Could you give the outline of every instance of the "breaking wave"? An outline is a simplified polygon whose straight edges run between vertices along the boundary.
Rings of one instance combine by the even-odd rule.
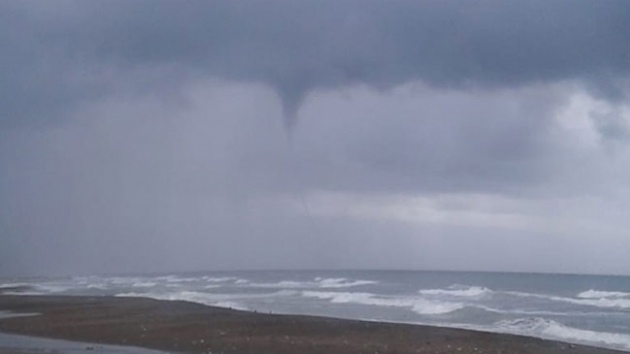
[[[582,292],[577,295],[578,298],[592,299],[605,298],[617,298],[630,297],[630,293],[626,292],[612,291],[604,291],[591,289],[586,291]]]
[[[245,306],[234,300],[238,300],[281,296],[288,296],[296,294],[295,292],[286,290],[265,294],[219,294],[194,291],[186,291],[162,293],[153,293],[149,292],[145,293],[134,293],[136,292],[121,293],[114,295],[117,297],[134,297],[149,298],[158,300],[179,301],[185,301],[197,303],[210,306],[224,307],[241,310],[248,310]]]
[[[568,297],[535,293],[512,291],[494,291],[488,288],[480,286],[466,286],[457,284],[444,289],[423,289],[418,291],[419,294],[426,296],[440,296],[458,298],[473,298],[477,299],[489,296],[495,294],[505,294],[518,297],[525,297],[536,298],[558,302],[570,303],[575,305],[588,306],[609,309],[630,309],[630,292],[596,290],[592,289],[581,292],[574,297]]]
[[[63,293],[74,288],[70,286],[66,286],[47,284],[32,284],[24,283],[24,285],[20,285],[17,290],[4,291],[1,293],[8,295],[45,295]],[[4,288],[11,288],[15,286],[7,286]]]
[[[205,305],[245,310],[284,312],[288,313],[299,312],[345,315],[359,313],[384,320],[417,321],[424,323],[526,335],[620,349],[630,350],[630,332],[627,327],[630,311],[630,290],[621,282],[612,289],[590,284],[577,289],[572,284],[547,287],[533,284],[531,289],[509,288],[510,283],[492,282],[477,282],[473,280],[449,279],[447,283],[431,283],[423,279],[416,282],[369,273],[365,275],[331,274],[296,273],[251,275],[243,273],[211,273],[195,276],[190,274],[147,276],[95,276],[49,279],[8,279],[0,285],[0,293],[23,295],[92,295],[142,297],[155,299],[189,301]]]
[[[480,297],[488,295],[494,292],[486,287],[476,286],[452,285],[446,289],[427,289],[419,290],[418,293],[422,295],[436,295],[456,297]]]
[[[282,281],[271,283],[245,283],[241,284],[253,287],[268,288],[343,288],[360,286],[365,285],[377,284],[379,282],[368,280],[351,280],[344,278],[322,278],[318,277],[311,281]]]
[[[538,294],[522,292],[504,292],[514,296],[539,298],[558,302],[562,302],[585,306],[589,306],[608,309],[630,309],[630,298],[623,298],[618,296],[598,297],[594,297],[595,293],[591,293],[585,292],[587,296],[593,296],[590,298],[584,298],[586,297],[578,298],[566,297],[551,295]],[[582,294],[581,292],[578,296]]]
[[[586,344],[599,344],[604,346],[622,349],[630,349],[630,335],[618,333],[600,332],[570,327],[555,321],[538,317],[529,317],[512,320],[507,320],[499,321],[493,326],[495,330],[502,332],[516,334],[540,337]]]
[[[426,315],[437,315],[450,313],[461,309],[465,307],[465,304],[453,302],[433,301],[417,297],[394,297],[378,296],[374,294],[353,292],[331,292],[309,291],[303,291],[302,295],[306,297],[314,297],[324,300],[328,300],[333,303],[350,303],[379,306],[408,308],[419,314]]]
[[[28,286],[32,285],[30,283],[20,282],[16,282],[14,283],[4,283],[0,284],[0,289],[10,288],[14,288]]]
[[[215,283],[218,282],[225,282],[234,281],[238,280],[238,278],[229,276],[223,277],[215,277],[205,276],[201,278],[201,279],[206,281]]]
[[[179,301],[188,301],[210,306],[224,307],[228,307],[245,310],[246,308],[235,302],[231,301],[232,297],[221,295],[212,294],[193,291],[181,291],[183,292],[171,293],[124,293],[116,294],[117,297],[138,297],[149,298],[158,300]],[[225,306],[226,304],[230,304],[230,306]]]
[[[132,284],[130,285],[133,287],[153,287],[157,285],[157,283],[153,282],[148,282],[138,281],[140,282],[135,282]]]

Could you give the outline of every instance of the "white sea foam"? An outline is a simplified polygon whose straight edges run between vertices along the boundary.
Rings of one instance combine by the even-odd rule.
[[[418,314],[427,315],[434,315],[451,313],[464,308],[466,306],[460,303],[446,302],[439,302],[431,301],[420,299],[414,299],[413,302],[412,310]]]
[[[5,291],[1,293],[4,295],[16,295],[23,296],[21,295],[33,296],[45,295],[49,294],[44,292],[28,291]]]
[[[35,284],[33,285],[36,293],[37,292],[44,294],[60,293],[69,290],[73,288],[72,286],[68,286],[52,284]]]
[[[492,307],[479,304],[469,305],[468,306],[481,309],[493,313],[508,315],[538,316],[572,317],[578,316],[582,317],[605,316],[610,316],[612,312],[588,312],[570,311],[564,312],[556,311],[534,310],[505,309],[499,309]]]
[[[592,299],[605,298],[617,298],[630,297],[630,292],[610,291],[606,291],[591,289],[586,291],[582,292],[577,295],[578,298]]]
[[[272,293],[260,294],[219,294],[195,291],[184,291],[160,293],[156,292],[147,292],[141,293],[135,292],[121,293],[114,295],[118,297],[137,297],[150,298],[159,300],[180,301],[186,301],[198,303],[211,306],[227,307],[244,310],[247,308],[234,300],[244,300],[258,298],[274,297],[295,295],[297,292],[284,290]]]
[[[139,297],[150,298],[159,300],[180,301],[186,301],[198,303],[211,306],[228,307],[236,308],[237,307],[245,309],[237,303],[229,300],[233,298],[227,295],[221,295],[205,293],[193,291],[181,291],[183,292],[167,293],[126,293],[116,294],[117,297]],[[223,306],[226,304],[230,304],[232,306]]]
[[[154,282],[144,281],[138,281],[140,282],[135,282],[130,286],[134,287],[153,287],[157,285],[158,284]]]
[[[94,289],[105,290],[108,288],[106,284],[100,283],[93,283],[91,284],[87,284],[85,287],[89,289]]]
[[[367,280],[351,280],[344,278],[323,278],[319,277],[314,279],[318,287],[323,288],[336,288],[353,287],[357,286],[377,284],[377,281]]]
[[[544,299],[553,301],[569,303],[577,305],[597,307],[599,308],[618,309],[630,309],[630,298],[609,297],[591,298],[579,298],[565,297],[552,295],[538,294],[522,292],[511,292],[504,292],[513,296],[526,297],[530,297]]]
[[[366,305],[408,308],[419,314],[426,315],[434,315],[450,313],[461,309],[466,306],[462,303],[438,301],[433,301],[418,297],[390,296],[379,296],[371,293],[349,292],[333,292],[311,291],[303,291],[302,295],[306,297],[313,297],[325,300],[329,300],[332,303],[352,303]]]
[[[233,277],[228,277],[230,276],[222,277],[215,277],[205,276],[201,278],[208,282],[223,282],[234,281],[238,279],[239,278]]]
[[[630,349],[630,335],[618,333],[600,332],[570,327],[555,321],[538,317],[529,317],[512,320],[505,320],[497,322],[493,327],[497,331],[502,332],[526,335],[588,344],[594,344],[621,349]]]
[[[76,287],[70,286],[57,284],[47,283],[31,283],[29,284],[25,284],[25,289],[19,289],[15,291],[4,291],[3,294],[10,295],[46,295],[51,294],[62,293],[72,289]]]
[[[436,295],[456,297],[480,297],[488,295],[493,291],[485,287],[477,286],[471,286],[453,285],[445,289],[424,289],[419,291],[420,294],[425,295],[430,295],[434,296]]]
[[[297,289],[304,288],[302,289],[311,288],[343,288],[374,284],[379,282],[368,280],[349,280],[345,278],[322,278],[318,277],[311,281],[299,281],[287,280],[270,283],[247,283],[243,285],[254,287],[269,288],[284,288]]]
[[[558,301],[564,301],[569,302],[580,305],[585,305],[603,308],[609,308],[630,309],[630,299],[622,298],[609,298],[587,299],[573,299],[569,298],[567,299],[563,298],[559,298]]]
[[[4,319],[22,317],[38,316],[42,314],[39,313],[19,313],[10,311],[6,311],[0,310],[0,319]]]
[[[503,309],[488,306],[478,302],[446,301],[424,296],[415,297],[411,296],[380,296],[375,294],[358,292],[335,292],[313,291],[303,291],[302,296],[317,298],[324,300],[328,300],[332,303],[353,303],[367,305],[408,308],[417,313],[425,315],[436,314],[444,314],[456,311],[468,307],[499,314],[510,315],[541,316],[586,316],[603,315],[607,316],[611,313],[573,312],[565,312],[537,310]],[[487,292],[475,290],[460,296],[466,298],[477,297]],[[438,294],[442,294],[442,292],[429,292],[428,295]],[[456,297],[459,295],[450,295]]]
[[[14,283],[4,283],[0,284],[0,289],[8,288],[21,287],[28,286],[32,285],[29,283],[21,282],[18,282]]]

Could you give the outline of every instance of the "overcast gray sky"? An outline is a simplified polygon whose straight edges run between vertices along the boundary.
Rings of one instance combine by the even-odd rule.
[[[296,268],[386,268],[522,271],[630,274],[630,2],[625,0],[429,1],[322,0],[212,1],[25,1],[0,1],[0,274],[60,274],[192,270]]]

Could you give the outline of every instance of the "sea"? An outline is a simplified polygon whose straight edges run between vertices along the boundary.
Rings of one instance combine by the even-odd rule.
[[[90,276],[0,281],[0,288],[20,287],[17,293],[32,295],[86,295],[151,298],[165,300],[182,300],[213,306],[277,314],[302,314],[354,319],[420,324],[524,335],[587,345],[630,351],[630,277],[618,276],[428,271],[318,271],[253,271],[207,272],[113,276]]]

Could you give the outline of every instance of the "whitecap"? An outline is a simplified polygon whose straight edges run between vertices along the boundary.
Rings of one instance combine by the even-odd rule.
[[[630,292],[610,291],[604,291],[600,290],[590,289],[582,292],[577,295],[578,298],[592,299],[603,298],[615,298],[630,297]]]
[[[246,286],[265,288],[291,288],[295,289],[304,288],[343,288],[374,284],[379,282],[368,280],[349,280],[345,278],[324,278],[318,277],[311,281],[302,281],[286,280],[270,283],[247,283]]]
[[[130,286],[135,287],[153,287],[157,285],[155,282],[139,281],[140,282],[135,282]]]
[[[370,280],[350,280],[343,278],[333,278],[321,279],[321,277],[318,281],[318,286],[322,288],[335,288],[354,287],[358,286],[367,285],[377,284],[379,282]]]
[[[351,303],[367,305],[390,307],[398,307],[407,308],[419,314],[426,315],[437,315],[450,313],[465,308],[464,304],[455,302],[435,301],[425,299],[418,297],[388,296],[379,296],[371,293],[351,292],[333,292],[311,291],[303,291],[302,295],[306,297],[314,297],[324,300],[328,300],[332,303]]]
[[[228,307],[236,309],[245,309],[245,306],[233,300],[244,300],[258,298],[285,296],[295,295],[295,292],[287,291],[280,291],[272,293],[262,294],[219,294],[195,291],[178,291],[176,292],[167,292],[163,293],[153,292],[146,292],[142,293],[134,292],[121,293],[114,295],[117,297],[134,297],[149,298],[158,300],[179,301],[185,301],[197,303],[210,306],[224,307]],[[230,304],[230,306],[223,306],[226,304]]]
[[[424,289],[419,291],[420,294],[425,295],[433,295],[431,296],[439,295],[457,297],[479,297],[487,295],[492,293],[492,290],[485,287],[479,286],[471,286],[453,285],[445,289]]]
[[[539,298],[553,301],[569,303],[578,305],[612,309],[616,308],[621,309],[630,309],[630,298],[609,297],[591,298],[578,298],[566,297],[551,295],[539,294],[520,292],[514,292],[510,291],[505,293],[515,296]]]
[[[529,317],[512,320],[505,320],[497,322],[494,326],[494,329],[501,332],[525,335],[567,341],[586,344],[595,344],[620,349],[630,349],[630,335],[618,333],[605,332],[601,332],[570,327],[559,322],[538,317]]]
[[[20,287],[29,286],[32,284],[28,283],[22,282],[17,282],[15,283],[4,283],[0,284],[0,289],[9,288],[13,288]]]
[[[105,284],[99,284],[96,283],[92,284],[87,284],[85,287],[88,289],[92,289],[105,290],[107,289],[107,285]]]
[[[230,276],[222,277],[215,277],[206,276],[202,277],[202,279],[208,282],[225,282],[237,280],[239,278],[233,277],[228,277]]]
[[[36,292],[40,292],[44,294],[60,293],[72,289],[72,287],[71,286],[67,286],[52,284],[34,284],[34,289],[35,287]]]

